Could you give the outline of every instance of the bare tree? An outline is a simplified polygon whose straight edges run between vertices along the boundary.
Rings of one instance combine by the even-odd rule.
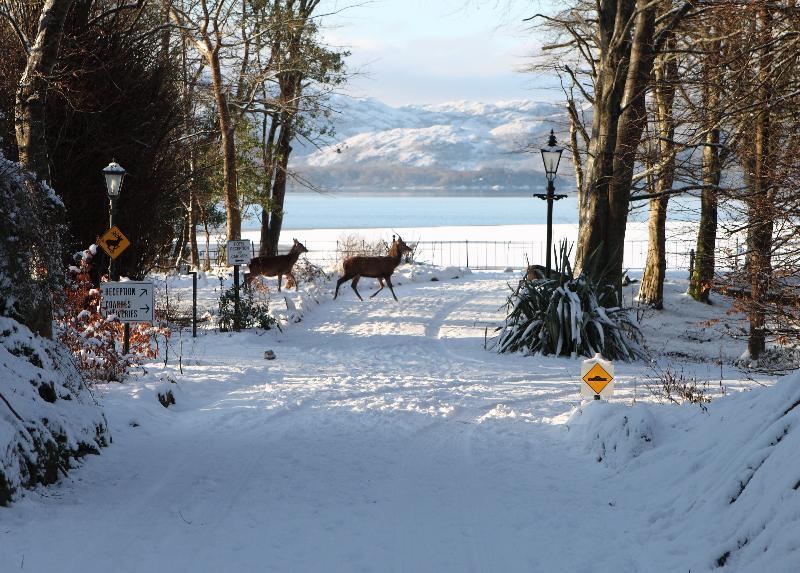
[[[668,202],[675,177],[676,148],[674,139],[675,135],[675,119],[673,107],[675,96],[678,71],[678,66],[675,53],[676,38],[671,34],[667,44],[667,51],[656,60],[655,69],[654,104],[655,156],[654,161],[656,168],[650,177],[651,181],[652,196],[649,201],[648,254],[639,292],[639,301],[658,309],[663,308],[663,288],[666,270],[666,226]]]
[[[638,149],[642,133],[647,123],[646,96],[651,87],[654,61],[675,27],[692,8],[692,2],[655,2],[643,0],[601,0],[594,2],[579,0],[557,16],[543,16],[549,29],[556,33],[556,40],[545,49],[554,53],[554,66],[592,106],[592,121],[585,161],[580,163],[579,218],[580,225],[575,270],[617,283],[621,280],[623,247]],[[580,133],[574,113],[570,112],[574,133]]]
[[[241,238],[241,212],[237,187],[235,125],[229,102],[228,87],[224,78],[222,51],[234,33],[235,27],[234,19],[242,14],[237,12],[240,2],[231,0],[162,0],[171,20],[205,60],[210,75],[212,92],[216,104],[220,136],[220,144],[223,161],[223,197],[227,215],[226,228],[228,241]]]

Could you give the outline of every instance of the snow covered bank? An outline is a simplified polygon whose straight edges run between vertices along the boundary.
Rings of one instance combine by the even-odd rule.
[[[590,402],[576,411],[567,424],[571,440],[600,463],[619,470],[616,478],[625,483],[624,506],[651,515],[645,532],[653,571],[678,571],[668,564],[676,560],[669,554],[677,548],[685,553],[684,566],[693,571],[705,571],[717,567],[744,572],[796,573],[800,568],[800,443],[800,372],[780,380],[774,387],[759,388],[718,399],[707,406],[707,411],[694,404],[660,406],[640,403],[631,407],[620,403]]]
[[[0,439],[0,505],[5,505],[19,495],[21,488],[56,482],[60,472],[64,474],[77,458],[90,453],[98,453],[99,448],[107,445],[106,419],[87,389],[68,352],[55,343],[34,335],[24,326],[6,317],[0,317]]]

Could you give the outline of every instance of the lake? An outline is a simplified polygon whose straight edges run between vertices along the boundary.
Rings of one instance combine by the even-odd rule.
[[[546,202],[531,196],[461,196],[452,194],[442,195],[386,195],[346,194],[326,195],[311,193],[290,193],[286,195],[284,229],[364,228],[385,227],[421,227],[538,224],[546,224]],[[577,223],[577,201],[574,196],[554,203],[554,223]]]
[[[398,194],[388,191],[384,193],[362,193],[344,192],[330,193],[290,192],[286,194],[284,230],[308,229],[329,229],[342,228],[351,229],[411,227],[533,225],[546,223],[546,202],[527,194],[516,194],[488,191],[480,194],[438,190],[432,191]],[[670,219],[674,221],[697,221],[700,202],[691,196],[670,200]],[[553,224],[577,224],[577,198],[573,191],[568,197],[554,203]],[[648,219],[647,201],[636,202],[636,210],[629,215],[630,222],[644,222]],[[245,220],[244,228],[251,230],[260,227],[259,218],[252,212]]]

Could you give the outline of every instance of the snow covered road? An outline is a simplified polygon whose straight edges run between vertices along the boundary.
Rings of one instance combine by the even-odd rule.
[[[26,496],[9,510],[0,509],[0,571],[127,572],[164,571],[398,571],[657,572],[686,570],[655,564],[641,546],[649,517],[633,504],[620,504],[625,489],[617,474],[566,440],[568,413],[578,404],[577,361],[501,356],[483,350],[485,325],[498,318],[506,287],[502,275],[484,275],[461,280],[404,285],[397,289],[399,303],[387,294],[360,304],[348,289],[343,300],[327,302],[284,333],[207,334],[184,343],[183,375],[173,363],[167,368],[179,381],[176,406],[165,410],[153,399],[157,363],[127,384],[107,386],[103,392],[114,443],[61,484]],[[275,349],[277,361],[263,360],[267,348]]]

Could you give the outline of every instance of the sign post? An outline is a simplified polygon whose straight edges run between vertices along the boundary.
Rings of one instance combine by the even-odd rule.
[[[197,337],[197,271],[193,271],[191,272],[193,279],[192,310],[192,337],[195,338]]]
[[[178,269],[179,274],[183,275],[188,274],[192,274],[192,337],[196,339],[197,313],[197,271],[191,270],[187,263],[181,263]]]
[[[251,240],[229,240],[226,247],[227,261],[229,265],[233,265],[234,269],[234,323],[233,327],[235,331],[241,330],[240,317],[240,282],[239,267],[243,264],[249,264],[252,254]]]
[[[130,244],[128,239],[117,226],[113,225],[113,214],[116,208],[116,198],[111,196],[111,204],[110,227],[102,236],[98,242],[99,245],[110,258],[109,269],[109,279],[113,281],[120,279],[115,269],[115,261]],[[123,353],[127,354],[129,350],[130,336],[130,327],[127,321],[124,325],[123,340]]]
[[[594,357],[583,361],[581,367],[581,376],[582,382],[580,388],[580,393],[583,398],[597,400],[610,398],[613,394],[614,367],[612,363],[606,360],[597,352]]]

